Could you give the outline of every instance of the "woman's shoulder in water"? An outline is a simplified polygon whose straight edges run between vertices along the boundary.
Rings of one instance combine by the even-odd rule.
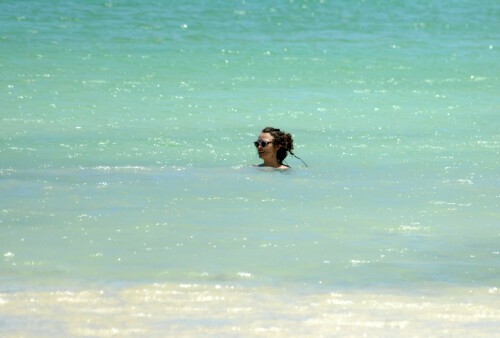
[[[291,167],[286,165],[282,164],[278,167],[272,167],[266,166],[263,164],[255,164],[251,166],[265,168],[279,169],[283,170],[284,169],[291,169]]]

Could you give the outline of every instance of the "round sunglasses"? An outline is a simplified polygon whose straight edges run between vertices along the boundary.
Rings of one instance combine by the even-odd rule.
[[[269,144],[273,142],[264,141],[260,140],[258,140],[254,142],[255,147],[259,147],[259,146],[263,148],[267,146]]]

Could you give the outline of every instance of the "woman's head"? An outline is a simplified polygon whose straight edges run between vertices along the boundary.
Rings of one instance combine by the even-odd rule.
[[[278,168],[287,168],[289,165],[283,165],[283,162],[289,152],[293,156],[302,161],[307,168],[307,164],[305,162],[293,153],[293,139],[291,134],[283,132],[279,129],[271,127],[265,127],[259,135],[259,139],[255,143],[260,158],[264,160],[264,163],[260,166],[269,166]]]
[[[274,153],[279,164],[282,164],[284,159],[287,157],[288,152],[294,155],[292,151],[293,149],[293,139],[291,134],[283,132],[279,129],[271,127],[267,127],[262,130],[259,140],[267,141],[271,142],[273,147],[268,150]],[[259,154],[260,157],[260,151]]]

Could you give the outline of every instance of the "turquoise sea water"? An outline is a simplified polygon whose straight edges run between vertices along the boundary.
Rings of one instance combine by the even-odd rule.
[[[500,272],[500,115],[500,4],[496,1],[181,1],[56,1],[49,3],[34,1],[0,1],[0,320],[0,333],[32,335],[203,335],[361,335],[494,334],[500,322],[499,294]],[[260,162],[252,143],[265,126],[279,127],[294,135],[296,152],[309,166],[293,158],[286,159],[292,169],[281,173],[251,166]]]

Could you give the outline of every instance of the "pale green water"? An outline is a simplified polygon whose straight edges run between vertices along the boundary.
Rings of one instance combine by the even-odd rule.
[[[458,298],[468,288],[488,290],[472,300],[479,304],[491,303],[499,283],[499,214],[500,83],[499,79],[500,5],[495,1],[380,2],[370,1],[316,1],[108,2],[72,0],[46,4],[40,1],[0,2],[0,89],[0,292],[7,292],[5,309],[23,316],[23,298],[28,291],[103,288],[115,290],[138,285],[188,283],[235,285],[242,288],[261,287],[317,293],[345,290],[364,293],[389,290],[412,297],[420,290],[445,290]],[[298,159],[287,159],[293,170],[273,173],[250,166],[259,162],[252,144],[263,127],[272,125],[294,134],[297,154],[310,165],[306,169]],[[249,302],[265,298],[268,291],[250,292]],[[367,308],[367,328],[380,307]],[[449,299],[439,298],[434,308],[453,306]],[[76,328],[66,334],[86,334],[81,323],[72,323]],[[20,322],[11,321],[7,333],[19,333]],[[478,319],[498,323],[498,311]],[[457,335],[472,329],[458,319]],[[225,328],[215,317],[205,325]],[[410,334],[421,329],[399,323]],[[142,329],[151,334],[155,324],[144,324]],[[248,323],[259,318],[250,313]],[[38,296],[53,304],[41,291]],[[276,300],[277,308],[288,298]]]

